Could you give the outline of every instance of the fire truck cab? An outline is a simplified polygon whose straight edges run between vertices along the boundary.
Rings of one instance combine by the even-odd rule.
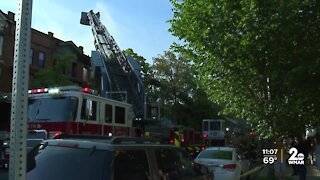
[[[67,87],[51,88],[42,88],[33,90],[29,90],[29,95],[28,116],[27,118],[29,130],[37,130],[42,129],[46,130],[48,134],[48,138],[51,138],[62,133],[71,134],[90,134],[112,136],[114,135],[119,136],[131,136],[135,134],[132,128],[132,121],[134,117],[131,105],[125,102],[118,101],[98,96],[95,91],[88,88],[82,88],[75,86],[65,86]]]

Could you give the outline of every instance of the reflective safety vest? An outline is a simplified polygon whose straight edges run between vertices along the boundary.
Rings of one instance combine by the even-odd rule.
[[[145,131],[145,137],[150,138],[150,132],[149,131]]]
[[[188,146],[187,149],[189,151],[194,151],[195,150],[193,146]]]
[[[191,152],[197,152],[201,150],[201,147],[197,145],[193,145],[195,146],[187,146],[186,149]]]
[[[202,150],[201,149],[199,146],[195,146],[195,150],[198,151]]]
[[[175,131],[174,134],[174,145],[180,147],[181,146],[180,137],[180,132],[179,131]]]

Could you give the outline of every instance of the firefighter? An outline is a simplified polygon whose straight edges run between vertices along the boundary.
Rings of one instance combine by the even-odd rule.
[[[146,130],[144,134],[144,135],[146,138],[150,138],[150,131]]]
[[[173,134],[174,140],[174,145],[178,147],[181,147],[180,134],[180,130],[179,132],[178,128],[174,128],[174,136]]]

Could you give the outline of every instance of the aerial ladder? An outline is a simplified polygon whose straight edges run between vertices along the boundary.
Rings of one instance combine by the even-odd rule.
[[[91,58],[91,64],[94,69],[95,77],[100,78],[100,96],[106,97],[118,100],[126,101],[131,104],[132,104],[136,119],[140,120],[144,118],[144,111],[145,97],[144,86],[141,74],[140,73],[140,67],[135,60],[131,57],[126,57],[119,47],[114,39],[110,34],[104,25],[100,22],[100,13],[94,13],[92,10],[88,12],[82,12],[81,17],[80,23],[84,25],[90,25],[92,29],[96,51],[92,51]]]

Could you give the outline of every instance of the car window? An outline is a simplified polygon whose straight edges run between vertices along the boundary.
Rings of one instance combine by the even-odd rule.
[[[203,124],[203,131],[208,131],[208,126],[209,122],[208,121],[204,121]]]
[[[148,180],[149,174],[149,168],[148,161],[145,150],[122,150],[120,151],[115,151],[114,156],[114,180],[129,180],[127,179],[136,180]]]
[[[192,167],[192,164],[190,160],[187,156],[183,151],[180,151],[168,149],[163,149],[159,150],[155,151],[156,158],[159,168],[159,175],[162,179],[166,179],[167,178],[170,180],[187,179],[195,176],[195,173]]]
[[[103,175],[107,174],[111,174],[111,169],[110,165],[112,160],[112,155],[111,151],[96,150],[95,146],[91,149],[74,148],[54,146],[47,146],[45,149],[41,150],[39,154],[37,154],[34,160],[33,167],[28,171],[27,176],[27,180],[69,180],[74,179],[79,180],[96,179],[94,180],[111,179],[109,178],[103,178]],[[28,164],[31,164],[29,156],[28,157]]]
[[[217,159],[232,160],[233,151],[219,150],[206,150],[202,151],[199,155],[198,158],[206,158]]]
[[[47,139],[47,133],[43,131],[38,132],[36,131],[29,131],[27,134],[27,139]]]

